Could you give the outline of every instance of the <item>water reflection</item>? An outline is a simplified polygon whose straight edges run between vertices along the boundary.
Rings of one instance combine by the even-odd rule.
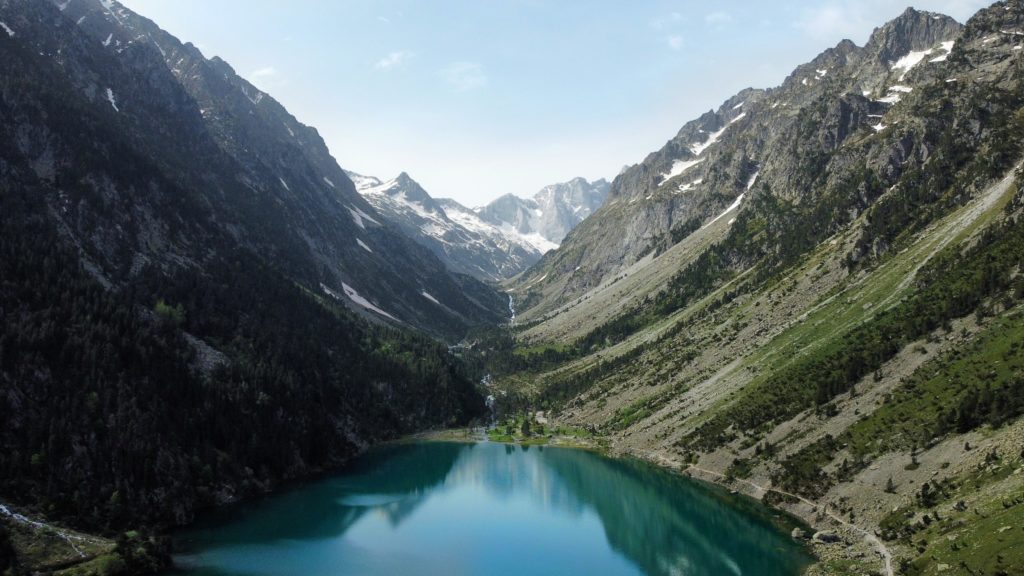
[[[179,563],[197,574],[253,575],[274,574],[653,574],[726,574],[789,575],[799,573],[808,559],[782,531],[774,527],[765,509],[638,462],[608,459],[585,451],[492,444],[423,443],[386,447],[372,453],[338,476],[214,515],[178,538]]]

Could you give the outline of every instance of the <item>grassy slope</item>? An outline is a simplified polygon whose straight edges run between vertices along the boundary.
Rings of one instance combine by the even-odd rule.
[[[753,385],[808,355],[843,346],[842,336],[850,329],[895,306],[914,291],[914,277],[923,264],[945,248],[968,245],[984,227],[998,221],[1015,190],[1010,178],[997,183],[978,199],[928,227],[874,269],[847,278],[835,266],[857,234],[855,227],[818,247],[785,276],[749,298],[741,298],[711,315],[703,311],[715,294],[643,330],[612,347],[539,376],[523,377],[534,389],[544,389],[544,384],[646,346],[636,360],[605,376],[560,415],[564,421],[578,424],[599,423],[615,449],[640,453],[654,452],[677,462],[688,459],[671,445],[712,415],[758,389]],[[852,417],[851,437],[862,443],[898,429],[886,415],[897,410],[908,411],[926,422],[928,410],[915,411],[912,406],[883,405],[873,418]],[[976,363],[992,363],[1021,332],[1000,323],[1013,322],[1011,317],[996,319],[993,330],[1001,335],[1001,346],[979,345],[986,355],[972,360]],[[724,472],[736,455],[752,453],[751,445],[737,442],[702,457],[699,464]],[[686,366],[664,369],[684,343],[700,349],[700,357]],[[963,538],[985,537],[988,522],[966,522]],[[928,553],[940,558],[944,552],[958,552],[970,563],[962,550],[951,551],[936,541],[924,547]],[[862,565],[862,561],[832,558],[828,565],[834,570]],[[929,406],[941,405],[949,391],[930,390]],[[902,558],[919,555],[914,547],[896,545]],[[1003,480],[1020,489],[1024,478]],[[779,326],[773,331],[756,327],[770,325],[774,319]],[[1008,530],[998,535],[1004,541],[1015,536]],[[768,464],[761,465],[761,478],[768,478]],[[978,505],[995,509],[996,503],[988,500]],[[940,376],[930,379],[931,385],[941,385]],[[866,518],[861,521],[869,525],[881,519]],[[981,546],[976,557],[989,557]],[[784,307],[783,314],[765,312]],[[720,353],[708,352],[709,346],[718,348]]]

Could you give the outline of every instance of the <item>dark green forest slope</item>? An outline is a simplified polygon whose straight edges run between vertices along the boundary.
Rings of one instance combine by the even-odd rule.
[[[0,501],[30,515],[104,535],[138,527],[162,529],[189,521],[202,508],[261,493],[285,482],[339,465],[370,444],[414,431],[469,422],[485,409],[475,383],[444,343],[423,334],[456,339],[471,326],[499,321],[505,301],[485,284],[449,273],[436,258],[376,219],[313,130],[300,124],[268,96],[247,97],[250,87],[219,60],[208,60],[115,2],[16,0],[0,3],[0,18],[13,32],[0,34],[0,423]],[[192,77],[175,77],[165,59],[173,48],[191,59]],[[356,234],[381,249],[376,257],[357,247]],[[389,312],[387,318],[361,302],[360,297]],[[427,288],[443,305],[427,301],[420,293]],[[95,34],[114,35],[108,47]]]

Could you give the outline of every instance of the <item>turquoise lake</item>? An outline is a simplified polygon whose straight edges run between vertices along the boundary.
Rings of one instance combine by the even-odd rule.
[[[523,447],[491,443],[424,442],[376,448],[330,478],[295,487],[276,495],[215,512],[175,538],[177,574],[202,575],[356,575],[493,576],[516,575],[731,575],[781,576],[800,574],[811,559],[769,509],[751,501],[637,461],[607,458],[587,451],[548,447]]]

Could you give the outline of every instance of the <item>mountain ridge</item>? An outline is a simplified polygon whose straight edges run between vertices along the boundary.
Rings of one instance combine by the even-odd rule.
[[[563,246],[522,277],[519,286],[530,285],[535,295],[522,298],[529,303],[544,302],[535,313],[545,314],[615,277],[644,257],[667,248],[676,236],[704,223],[734,203],[756,172],[760,179],[750,194],[755,194],[767,182],[782,190],[806,189],[809,185],[790,167],[766,166],[759,149],[778,149],[784,129],[792,139],[802,109],[825,94],[846,91],[846,99],[835,100],[831,110],[819,111],[830,125],[822,133],[809,135],[822,152],[807,147],[805,154],[829,154],[870,119],[878,117],[905,95],[888,87],[901,88],[899,77],[931,65],[930,58],[907,71],[894,68],[897,62],[884,59],[893,55],[883,47],[892,44],[920,50],[933,49],[948,55],[945,42],[959,33],[960,25],[948,17],[910,10],[887,25],[877,28],[863,49],[846,39],[796,69],[777,87],[769,89],[746,89],[729,98],[718,107],[685,124],[667,144],[615,178],[608,202],[569,236]],[[911,37],[900,42],[887,40],[898,30]],[[531,285],[540,276],[546,276],[549,287]],[[905,23],[916,23],[925,30],[917,33]],[[935,44],[925,49],[924,44],[935,40]],[[752,125],[752,114],[759,120]]]
[[[1024,262],[1024,175],[1024,9],[1019,2],[997,2],[962,25],[938,14],[909,10],[877,29],[863,48],[845,40],[798,67],[776,88],[743,90],[714,110],[684,124],[670,142],[618,176],[609,201],[529,271],[504,285],[514,296],[519,324],[508,331],[511,342],[488,342],[496,373],[491,388],[509,417],[526,418],[540,409],[549,426],[584,427],[613,453],[639,457],[759,498],[801,517],[821,533],[809,540],[820,560],[808,574],[936,574],[948,571],[1011,573],[1023,566],[1016,535],[999,542],[1000,527],[1014,524],[1022,512],[1008,495],[1019,493],[1024,405],[1018,400],[1024,359],[1015,343],[1024,328],[1024,286],[1017,271]]]
[[[347,172],[361,194],[388,220],[394,223],[406,234],[431,250],[453,270],[485,280],[499,282],[515,276],[537,261],[544,253],[556,247],[567,229],[571,229],[589,215],[604,199],[607,182],[600,180],[591,183],[582,178],[576,178],[564,183],[547,186],[535,195],[536,199],[525,200],[511,195],[500,197],[484,207],[470,209],[451,199],[433,197],[405,172],[390,180],[384,181],[376,177]]]
[[[162,567],[167,543],[156,535],[193,519],[200,510],[263,493],[286,482],[338,467],[372,444],[422,429],[466,423],[483,415],[483,402],[474,377],[439,340],[457,341],[472,329],[502,321],[507,299],[479,281],[447,271],[438,259],[388,225],[356,191],[314,130],[299,124],[274,100],[237,76],[223,60],[209,60],[112,0],[8,0],[0,8],[0,200],[0,419],[0,498],[25,513],[107,536],[139,528],[138,559],[123,550],[122,559],[137,573]]]

